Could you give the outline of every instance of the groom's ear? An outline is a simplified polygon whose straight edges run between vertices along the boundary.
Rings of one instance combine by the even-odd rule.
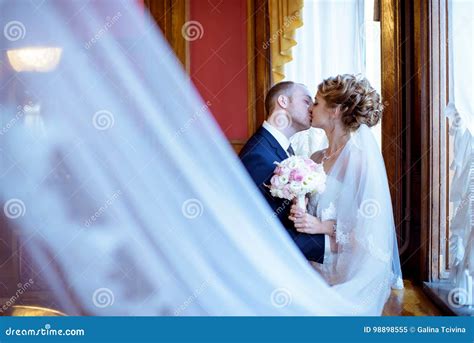
[[[280,94],[277,99],[277,102],[279,106],[285,109],[287,108],[289,103],[289,99],[288,96],[281,94]]]

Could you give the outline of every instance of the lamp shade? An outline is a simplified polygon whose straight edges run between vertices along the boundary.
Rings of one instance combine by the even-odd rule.
[[[57,66],[61,58],[62,52],[62,48],[56,47],[23,47],[25,48],[12,49],[7,51],[8,60],[13,69],[18,72],[32,71],[35,72],[48,72],[54,70]]]

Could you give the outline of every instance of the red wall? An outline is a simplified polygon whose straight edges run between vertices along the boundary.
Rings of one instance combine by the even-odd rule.
[[[210,109],[224,132],[229,139],[244,140],[248,137],[247,118],[248,97],[247,84],[247,0],[190,0],[190,20],[200,22],[203,34],[201,38],[189,42],[190,60],[190,75],[204,101],[211,101]]]

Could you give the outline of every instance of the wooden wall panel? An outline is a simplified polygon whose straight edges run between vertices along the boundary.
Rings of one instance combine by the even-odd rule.
[[[382,151],[386,166],[392,200],[395,222],[401,246],[401,252],[407,248],[403,246],[407,241],[407,237],[403,236],[402,230],[405,224],[406,216],[403,200],[404,180],[403,172],[404,164],[404,152],[403,148],[406,135],[406,129],[403,122],[403,106],[402,91],[403,87],[402,74],[402,53],[403,43],[401,29],[402,14],[398,1],[392,0],[382,0],[380,4],[381,18],[381,43],[382,97],[385,108],[382,123]]]
[[[263,122],[265,118],[265,108],[264,103],[265,95],[272,85],[271,63],[270,50],[267,46],[270,38],[270,26],[268,8],[268,0],[254,0],[254,11],[253,16],[255,23],[255,77],[254,81],[255,85],[255,92],[256,96],[255,101],[255,112],[256,110],[255,123],[256,127],[260,126]]]
[[[446,0],[439,0],[428,2],[401,2],[393,0],[381,0],[382,52],[382,93],[386,108],[382,125],[382,147],[390,185],[395,218],[402,257],[402,266],[405,276],[414,278],[417,282],[438,280],[447,277],[448,251],[447,199],[449,174],[447,170],[448,152],[447,121],[443,114],[447,101],[447,71]]]
[[[160,28],[179,59],[187,71],[189,71],[189,45],[181,33],[181,30],[185,22],[188,21],[189,15],[189,0],[144,0],[145,5]]]

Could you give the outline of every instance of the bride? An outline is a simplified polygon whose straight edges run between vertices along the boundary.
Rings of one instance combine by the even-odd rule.
[[[377,124],[381,117],[383,108],[379,95],[366,79],[346,74],[326,79],[319,85],[312,111],[312,126],[323,129],[327,136],[329,144],[328,148],[314,153],[311,157],[316,163],[322,163],[328,177],[325,193],[310,195],[306,213],[293,204],[290,217],[299,232],[311,234],[322,233],[326,235],[326,250],[324,264],[313,264],[328,283],[342,289],[350,282],[352,295],[370,300],[372,292],[389,294],[390,286],[394,288],[403,288],[389,189],[384,162],[376,142],[369,128]]]

